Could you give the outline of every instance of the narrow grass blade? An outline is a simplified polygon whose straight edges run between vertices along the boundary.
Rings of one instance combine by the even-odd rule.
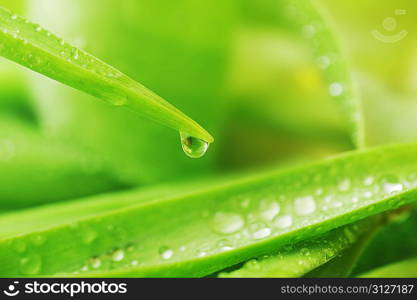
[[[415,201],[417,193],[413,179],[417,166],[417,144],[407,144],[350,153],[328,160],[299,168],[263,174],[208,185],[203,188],[161,197],[156,196],[143,202],[141,192],[109,196],[112,203],[121,203],[128,198],[130,205],[92,215],[84,214],[82,209],[71,209],[72,203],[47,206],[33,215],[30,211],[1,218],[0,231],[0,276],[59,276],[63,275],[84,276],[205,276],[252,258],[269,254],[281,246],[314,237],[339,227]],[[68,216],[55,219],[51,221],[39,216],[53,214],[58,210],[68,211]],[[92,211],[100,206],[85,200],[84,204]],[[328,202],[333,197],[337,197],[337,202]],[[16,219],[23,221],[16,226]],[[17,246],[20,252],[15,252]]]
[[[6,9],[0,7],[0,55],[5,57],[37,72],[70,86],[105,100],[113,105],[127,107],[148,118],[172,128],[208,142],[213,142],[213,137],[194,121],[157,95],[129,77],[91,55],[69,44],[38,25],[29,22],[25,19],[12,13]]]
[[[344,54],[340,47],[338,39],[332,29],[334,26],[329,25],[330,21],[328,16],[324,17],[325,13],[323,8],[309,1],[288,1],[289,11],[290,16],[301,29],[305,38],[310,41],[316,60],[318,66],[322,71],[328,82],[328,92],[340,105],[343,113],[346,117],[350,126],[353,142],[359,147],[364,147],[365,135],[361,98],[359,92]]]

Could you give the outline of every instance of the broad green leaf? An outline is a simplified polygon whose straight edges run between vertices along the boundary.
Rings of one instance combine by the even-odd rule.
[[[0,7],[0,55],[5,57],[37,72],[70,86],[107,101],[113,105],[126,107],[152,120],[210,143],[214,141],[211,135],[207,132],[194,121],[160,97],[140,84],[119,71],[91,55],[69,44],[38,25],[29,22],[25,19],[12,13],[8,10]]]
[[[70,202],[42,208],[34,215],[29,211],[18,214],[11,214],[2,219],[0,249],[1,276],[44,275],[107,276],[205,276],[252,258],[270,254],[281,246],[314,237],[339,227],[415,201],[417,192],[414,180],[417,164],[417,144],[406,144],[349,153],[317,163],[294,169],[275,171],[239,179],[225,180],[186,192],[151,198],[144,203],[140,191],[109,196],[113,204],[129,197],[131,205],[89,216],[79,208],[73,215]],[[59,210],[68,212],[68,216],[50,221],[37,217]],[[91,203],[90,211],[99,211],[100,204],[93,204],[87,199],[82,203],[87,206]],[[22,220],[17,229],[15,223],[16,219]],[[338,201],[331,201],[336,196]],[[16,253],[16,246],[20,252]]]
[[[9,210],[42,204],[50,202],[69,199],[122,188],[127,186],[118,179],[107,166],[105,162],[91,154],[76,147],[63,144],[41,136],[37,130],[29,125],[7,116],[0,116],[0,210]]]
[[[288,245],[281,248],[277,252],[262,258],[251,260],[238,270],[227,273],[221,273],[219,277],[243,278],[241,277],[257,278],[274,277],[272,278],[283,277],[300,277],[312,270],[330,261],[331,263],[338,258],[339,253],[344,251],[354,244],[366,234],[368,230],[374,226],[376,222],[374,219],[367,219],[331,231],[313,239],[300,242],[294,245]]]
[[[398,277],[402,278],[407,277],[417,278],[417,258],[412,258],[407,260],[406,260],[391,264],[391,265],[384,266],[368,272],[360,275],[359,277],[378,278],[393,278]]]

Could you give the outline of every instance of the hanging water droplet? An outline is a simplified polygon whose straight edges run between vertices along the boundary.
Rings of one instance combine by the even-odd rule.
[[[240,215],[235,213],[222,212],[219,212],[215,213],[209,224],[212,229],[216,232],[222,234],[229,234],[234,233],[240,230],[244,225],[244,220]]]
[[[122,260],[123,260],[124,256],[125,255],[123,250],[119,249],[117,250],[116,250],[112,253],[111,257],[113,261],[118,262]]]
[[[162,259],[166,260],[170,259],[173,255],[174,254],[173,250],[168,247],[165,246],[160,248],[159,253]]]
[[[198,158],[202,157],[206,153],[209,146],[209,143],[203,140],[194,137],[182,132],[180,132],[180,136],[182,148],[186,155],[192,158]]]
[[[313,213],[316,209],[316,204],[314,198],[311,196],[305,196],[307,197],[302,197],[295,199],[294,204],[296,213],[301,216],[306,215]]]

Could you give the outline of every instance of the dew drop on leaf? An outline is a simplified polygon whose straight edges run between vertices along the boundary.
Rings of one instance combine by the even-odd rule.
[[[286,228],[290,227],[292,224],[292,217],[288,215],[284,215],[286,216],[279,216],[274,219],[273,223],[275,227],[283,229]]]
[[[271,229],[261,222],[256,222],[258,223],[254,223],[249,226],[249,230],[251,234],[251,237],[256,240],[261,239],[268,237],[271,233]]]
[[[316,204],[314,198],[311,196],[305,196],[307,197],[302,197],[295,199],[294,204],[296,213],[301,216],[306,215],[313,213],[316,209]]]
[[[280,205],[276,202],[269,200],[262,200],[260,204],[260,209],[259,214],[263,220],[264,219],[266,221],[270,221],[279,213],[280,209]]]
[[[216,232],[222,234],[229,234],[234,233],[240,230],[244,225],[244,220],[239,214],[226,212],[218,212],[216,213],[215,213],[209,224],[212,229]]]
[[[369,176],[365,178],[363,182],[363,183],[365,186],[369,186],[373,184],[374,182],[374,178],[371,176]]]
[[[381,178],[381,182],[383,189],[385,193],[390,194],[400,192],[403,190],[403,185],[397,177],[393,175],[388,175]]]
[[[209,146],[209,143],[203,140],[194,137],[189,135],[182,132],[180,132],[180,135],[182,148],[186,155],[192,158],[198,158],[202,157],[206,153]]]
[[[163,260],[167,260],[171,258],[172,258],[173,254],[174,254],[173,250],[168,247],[165,246],[160,248],[159,253],[161,257]]]
[[[350,186],[351,184],[349,179],[345,179],[341,181],[338,186],[339,190],[339,191],[344,192],[348,191],[350,188]]]
[[[124,256],[125,255],[123,250],[119,249],[113,252],[111,256],[113,261],[118,262],[122,260],[123,260]]]
[[[228,251],[233,249],[233,247],[230,241],[226,239],[224,239],[220,240],[217,244],[218,250],[221,251]]]

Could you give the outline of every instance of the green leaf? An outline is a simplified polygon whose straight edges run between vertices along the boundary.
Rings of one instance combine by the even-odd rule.
[[[385,266],[376,269],[360,275],[359,277],[366,278],[366,277],[371,278],[393,278],[398,277],[402,278],[407,277],[417,278],[417,258],[413,258],[406,260],[395,263]]]
[[[11,214],[1,219],[0,230],[0,263],[2,267],[0,275],[15,276],[33,275],[114,276],[201,276],[208,275],[252,258],[269,254],[281,246],[314,237],[336,228],[415,201],[417,192],[413,179],[417,165],[417,144],[407,144],[353,152],[303,167],[266,173],[239,179],[224,180],[191,190],[168,195],[144,198],[140,191],[113,195],[104,197],[104,203],[121,204],[120,209],[108,210],[103,209],[98,198],[82,202],[89,209],[72,209],[72,202],[40,208],[35,215],[30,211],[19,214]],[[62,211],[64,216],[44,220],[44,215],[53,215],[57,210]],[[335,196],[338,201],[328,201]]]
[[[238,270],[227,273],[221,273],[220,277],[242,278],[246,277],[250,278],[281,277],[300,277],[312,270],[330,261],[331,263],[338,258],[339,253],[350,247],[365,235],[369,229],[375,225],[375,219],[366,219],[353,224],[347,225],[343,227],[335,229],[318,237],[292,245],[288,245],[279,249],[277,253],[273,253],[257,260],[251,260]]]
[[[37,72],[70,86],[107,101],[112,105],[127,107],[143,116],[179,131],[186,133],[209,143],[213,142],[213,137],[194,121],[160,97],[140,84],[119,71],[91,55],[69,44],[38,25],[29,22],[25,19],[12,13],[6,9],[0,7],[0,55],[5,57]]]
[[[120,181],[107,166],[105,162],[91,154],[76,147],[67,145],[41,136],[36,129],[22,122],[6,116],[1,116],[0,123],[0,210],[9,210],[42,204],[55,201],[71,199],[75,197],[80,197],[127,187],[127,185]]]

